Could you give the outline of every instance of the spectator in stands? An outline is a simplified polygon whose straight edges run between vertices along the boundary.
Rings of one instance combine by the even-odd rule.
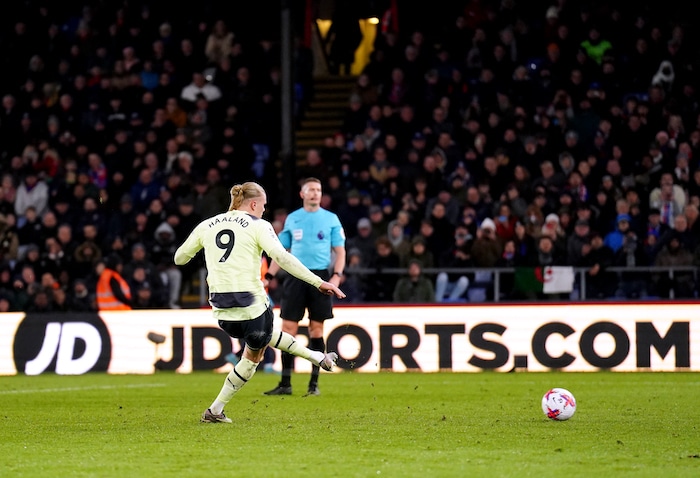
[[[200,97],[205,99],[211,103],[221,99],[222,93],[219,87],[213,83],[208,82],[203,72],[199,71],[192,72],[191,82],[184,87],[180,94],[180,99],[185,102],[185,110],[194,110],[197,101]]]
[[[15,203],[15,211],[18,221],[18,226],[21,228],[26,220],[26,213],[28,208],[32,207],[39,217],[44,214],[48,208],[49,188],[45,182],[37,176],[37,172],[30,168],[24,172],[24,178],[17,188]]]
[[[620,249],[624,242],[625,237],[630,230],[630,216],[627,214],[619,214],[616,219],[616,226],[614,230],[606,234],[604,239],[605,245],[611,248],[616,254]]]
[[[672,226],[673,218],[682,213],[684,208],[687,203],[687,197],[685,192],[682,187],[674,183],[673,177],[672,173],[663,173],[660,178],[659,185],[652,190],[649,195],[649,206],[660,210],[662,223]]]
[[[586,278],[586,287],[585,294],[588,299],[605,299],[615,296],[617,277],[616,273],[608,272],[607,268],[613,266],[615,260],[614,253],[609,247],[605,245],[602,237],[599,233],[594,231],[590,235],[590,240],[582,245],[580,255],[579,261],[571,264],[577,267],[587,267]]]
[[[404,228],[400,222],[396,219],[390,221],[387,227],[387,237],[391,243],[393,249],[399,257],[402,264],[409,253],[411,249],[411,243],[410,241],[404,232]]]
[[[369,302],[389,302],[393,299],[393,294],[397,281],[397,277],[395,273],[385,272],[384,269],[389,268],[398,268],[400,265],[398,256],[392,249],[391,243],[384,235],[375,241],[375,251],[368,263],[368,267],[374,268],[378,271],[366,278],[366,291],[365,300]]]
[[[442,253],[438,259],[437,264],[440,268],[471,268],[475,266],[471,256],[471,247],[473,238],[466,226],[462,225],[458,225],[455,229],[453,246]],[[464,299],[470,283],[469,275],[467,273],[449,272],[440,271],[437,275],[435,285],[435,300],[438,302],[456,302]]]
[[[68,306],[71,311],[81,312],[96,311],[96,303],[94,295],[90,293],[86,281],[83,279],[78,279],[73,282],[72,289],[68,292]]]
[[[423,269],[436,267],[436,261],[433,252],[428,249],[426,245],[426,241],[424,237],[420,235],[416,235],[412,240],[410,244],[410,248],[407,254],[399,257],[399,263],[401,267],[408,267],[409,262],[412,260],[417,260],[420,262]]]
[[[661,298],[693,298],[696,286],[692,271],[675,271],[672,276],[668,272],[665,271],[652,274],[652,279],[655,289]],[[662,248],[654,261],[654,265],[659,267],[682,266],[693,266],[693,254],[685,246],[678,235],[674,235]]]
[[[142,270],[144,274],[142,281],[146,281],[150,285],[151,291],[151,299],[162,305],[166,304],[168,295],[162,280],[160,276],[160,272],[155,264],[149,258],[149,252],[145,244],[139,242],[131,246],[129,257],[125,261],[122,270],[123,275],[128,282],[134,277],[134,272],[137,268]]]
[[[96,291],[97,308],[101,311],[106,310],[131,310],[131,307],[133,295],[128,283],[121,274],[123,263],[122,259],[117,255],[113,254],[105,259],[98,262],[95,268],[98,276]]]
[[[159,271],[162,283],[164,284],[167,291],[167,306],[174,309],[180,308],[179,304],[182,281],[182,272],[175,266],[173,258],[179,244],[178,244],[173,227],[165,220],[156,229],[154,233],[154,240],[151,252],[154,262]]]
[[[373,231],[371,222],[368,218],[364,217],[357,221],[356,229],[357,233],[349,237],[346,244],[346,249],[357,249],[360,253],[362,258],[368,264],[373,258],[376,247],[375,243],[378,236],[373,235]]]
[[[19,245],[20,245],[17,231],[12,222],[15,216],[11,214],[7,215],[0,213],[0,263],[4,263],[16,261],[18,258]],[[10,218],[8,222],[8,217]]]
[[[422,274],[422,263],[418,260],[414,259],[409,262],[407,276],[400,277],[397,282],[392,295],[394,303],[431,303],[435,301],[435,297],[432,282]]]
[[[374,143],[396,136],[400,191],[407,193],[392,211],[405,207],[414,217],[411,234],[417,232],[428,202],[436,198],[430,180],[422,192],[411,191],[426,156],[432,156],[441,189],[452,173],[453,149],[459,149],[468,172],[461,206],[470,206],[479,222],[498,213],[490,208],[500,203],[504,185],[513,182],[528,205],[535,197],[543,216],[554,213],[566,218],[559,196],[542,183],[539,165],[551,160],[555,171],[567,177],[562,186],[573,195],[573,203],[590,202],[590,218],[577,209],[570,222],[583,219],[604,236],[616,227],[615,195],[622,193],[630,203],[631,227],[645,243],[642,248],[655,254],[662,245],[658,235],[644,233],[644,222],[635,225],[636,206],[627,193],[632,187],[640,194],[639,210],[644,218],[648,208],[659,208],[661,223],[673,228],[674,217],[700,196],[697,130],[698,105],[692,97],[691,62],[681,60],[685,46],[675,30],[654,29],[653,43],[631,24],[637,19],[622,12],[615,20],[615,31],[632,31],[628,43],[606,35],[599,12],[588,8],[583,15],[569,15],[564,7],[552,6],[543,20],[542,41],[530,41],[537,24],[513,8],[487,12],[483,5],[469,5],[467,15],[449,17],[450,31],[442,38],[431,30],[381,31],[366,73],[370,83],[354,91],[364,100],[357,136],[365,130],[368,111],[382,111],[377,121],[383,134]],[[227,21],[215,16],[192,36],[176,6],[170,6],[168,20],[154,9],[149,24],[125,29],[123,41],[80,45],[86,62],[72,54],[70,42],[53,41],[53,57],[67,59],[43,63],[22,37],[0,38],[0,46],[11,52],[7,77],[0,82],[3,110],[0,125],[0,151],[4,158],[0,214],[16,213],[18,226],[26,219],[14,210],[17,185],[30,164],[60,201],[47,201],[60,223],[73,224],[82,209],[65,202],[68,197],[82,206],[86,196],[109,201],[99,206],[113,212],[123,194],[129,192],[139,171],[164,144],[174,144],[165,165],[179,149],[191,155],[179,172],[186,178],[203,176],[220,151],[231,168],[234,151],[239,165],[246,148],[230,142],[231,137],[243,138],[256,120],[247,115],[264,107],[261,93],[250,96],[253,106],[231,105],[226,123],[234,134],[218,134],[204,154],[195,156],[191,133],[197,129],[186,113],[197,105],[179,99],[195,73],[203,73],[208,62],[206,42],[214,24]],[[265,34],[253,20],[219,37],[231,53],[215,64],[231,63],[228,73],[248,70],[249,80],[268,77],[266,70],[277,66],[265,47],[258,60],[248,47]],[[294,114],[298,119],[312,96],[310,50],[295,40],[297,83],[302,94]],[[346,191],[367,180],[369,162],[366,149],[345,153],[359,160],[353,171],[341,160],[341,181]],[[489,155],[508,160],[508,180],[503,186],[486,185],[482,162]],[[99,154],[108,170],[106,196],[92,182],[86,167],[91,156]],[[143,92],[146,82],[134,81],[135,69],[150,62],[159,79],[151,103]],[[208,186],[183,182],[196,200],[195,210],[220,207],[205,194]],[[8,12],[8,25],[19,18],[42,25],[36,11],[22,7]],[[114,5],[102,4],[91,9],[96,19],[116,16]],[[676,184],[662,202],[660,178],[668,173]],[[369,183],[361,185],[377,204],[387,195]],[[225,116],[209,103],[207,126]],[[511,202],[512,212],[530,228],[525,211]],[[348,238],[365,211],[346,221]],[[100,231],[111,239],[99,245],[110,251],[117,233]],[[658,22],[669,21],[670,10],[656,10]],[[134,197],[133,214],[144,213],[146,206]],[[108,34],[96,23],[90,27],[97,38]],[[577,167],[557,159],[571,152]],[[20,254],[30,228],[19,235]],[[432,83],[428,94],[422,95],[426,76]],[[279,125],[268,125],[270,136],[279,133]],[[537,238],[541,224],[526,236]],[[392,83],[392,70],[404,79]],[[282,196],[271,194],[270,203],[279,202]],[[496,144],[504,147],[505,154],[496,154]],[[606,189],[597,194],[606,174]],[[188,106],[177,112],[178,100]],[[60,8],[68,16],[74,7]],[[453,15],[449,9],[434,15]],[[49,5],[49,16],[59,12]]]
[[[617,248],[610,247],[614,253],[614,260],[613,265],[621,267],[626,267],[631,268],[647,266],[651,264],[650,259],[645,250],[642,243],[634,232],[630,230],[624,218],[620,221],[616,235],[620,241]],[[639,298],[644,298],[651,292],[647,286],[649,275],[645,272],[632,270],[620,273],[618,287],[616,296],[636,299]]]
[[[585,249],[590,249],[591,234],[589,221],[578,219],[575,224],[573,235],[570,235],[567,240],[566,251],[566,259],[568,264],[575,265],[582,261],[584,246],[589,246]]]

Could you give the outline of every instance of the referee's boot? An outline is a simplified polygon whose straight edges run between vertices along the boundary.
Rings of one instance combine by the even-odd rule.
[[[277,387],[271,390],[264,392],[265,395],[292,395],[292,388],[290,384],[290,386],[286,386],[278,385]]]

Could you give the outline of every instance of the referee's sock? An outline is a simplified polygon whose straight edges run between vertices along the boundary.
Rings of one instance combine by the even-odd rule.
[[[309,342],[309,348],[312,350],[319,351],[325,354],[325,344],[324,340],[321,336],[320,338],[311,338]],[[320,367],[316,365],[313,365],[309,384],[310,386],[318,384],[318,380],[320,371]]]
[[[287,352],[282,352],[281,357],[282,367],[282,371],[279,386],[283,387],[287,387],[291,386],[291,377],[294,367],[294,355]]]

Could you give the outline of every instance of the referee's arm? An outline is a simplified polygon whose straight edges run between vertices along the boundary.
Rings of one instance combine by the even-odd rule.
[[[344,245],[339,245],[332,248],[335,255],[335,261],[333,265],[331,279],[338,278],[339,283],[344,270],[346,262],[346,250]]]

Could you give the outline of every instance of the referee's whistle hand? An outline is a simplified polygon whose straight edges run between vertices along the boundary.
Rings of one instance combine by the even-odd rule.
[[[332,283],[324,281],[319,287],[319,291],[327,295],[335,295],[338,299],[342,299],[346,297],[345,293]]]

